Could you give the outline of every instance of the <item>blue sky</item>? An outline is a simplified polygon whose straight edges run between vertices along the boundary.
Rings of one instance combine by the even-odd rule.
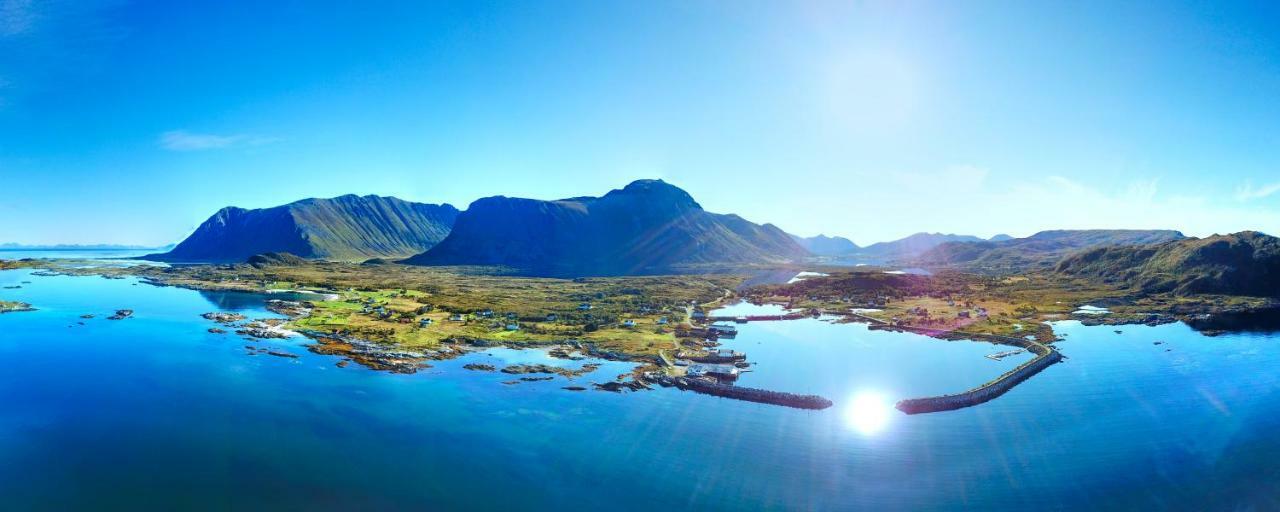
[[[206,2],[127,2],[0,0],[0,242],[160,244],[177,241],[221,206],[265,207],[307,197],[373,193],[464,207],[476,198],[498,194],[546,199],[599,194],[638,178],[659,177],[685,188],[708,209],[773,223],[800,235],[839,234],[863,244],[923,231],[1026,235],[1049,228],[1175,228],[1196,235],[1254,229],[1280,234],[1280,41],[1278,4],[1115,2],[499,2]]]

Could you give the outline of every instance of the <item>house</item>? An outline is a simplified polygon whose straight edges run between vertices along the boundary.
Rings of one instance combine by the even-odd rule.
[[[516,323],[510,323],[505,326],[505,330],[510,331],[518,331],[520,326]]]
[[[968,319],[966,318],[971,318],[970,312],[968,311],[960,311],[957,315],[958,318],[963,318]]]
[[[558,321],[558,315],[554,313],[550,313],[546,315],[546,321],[549,322],[554,322]]]
[[[734,350],[721,348],[716,351],[716,356],[722,358],[734,358],[738,355]]]
[[[706,313],[700,310],[695,310],[691,316],[693,320],[697,321],[701,321],[706,319]]]
[[[689,365],[686,371],[687,375],[695,377],[704,375],[716,377],[735,378],[739,375],[739,370],[735,365],[729,364],[713,364],[698,363]]]
[[[636,325],[634,321],[629,319],[623,322],[623,327],[629,328],[633,328]]]
[[[667,317],[662,317],[657,320],[657,325],[667,325],[669,321],[668,321]]]
[[[426,327],[432,324],[433,320],[429,318],[423,318],[419,320],[419,326],[422,327]]]
[[[517,318],[517,314],[513,312],[510,312],[506,313],[505,318],[509,320],[513,320]]]
[[[458,322],[464,321],[465,319],[463,315],[459,313],[455,313],[449,317],[449,321]]]
[[[715,323],[710,326],[709,329],[721,336],[730,337],[736,336],[737,331],[735,326],[733,324],[723,323]]]
[[[582,303],[578,306],[578,310],[583,311],[587,311],[592,309],[592,305],[589,303],[584,303],[586,302]]]
[[[478,312],[479,316],[486,318],[489,318],[493,316],[493,311],[490,309],[485,309]]]

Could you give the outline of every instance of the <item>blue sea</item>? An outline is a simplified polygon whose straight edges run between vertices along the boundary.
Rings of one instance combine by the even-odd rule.
[[[990,403],[960,411],[908,416],[890,408],[897,399],[958,391],[980,384],[1027,359],[1025,354],[996,362],[983,357],[1008,347],[876,331],[823,319],[743,324],[729,347],[746,352],[754,363],[740,384],[828,396],[836,405],[828,410],[808,411],[729,400],[668,389],[622,394],[561,389],[611,380],[632,367],[612,361],[584,377],[507,385],[512,375],[464,370],[462,364],[532,362],[581,366],[534,350],[494,349],[439,363],[412,376],[377,372],[305,351],[305,338],[254,341],[206,332],[216,325],[198,316],[209,311],[238,311],[252,318],[271,317],[259,295],[203,292],[93,277],[43,277],[18,269],[0,274],[1,299],[32,303],[38,312],[0,314],[0,493],[6,510],[93,509],[560,510],[866,510],[1280,509],[1280,371],[1280,338],[1263,332],[1206,337],[1183,325],[1088,327],[1068,321],[1055,326],[1068,337],[1058,347],[1068,358]],[[290,352],[298,358],[251,355],[245,345]],[[104,317],[127,307],[136,315],[116,322]]]

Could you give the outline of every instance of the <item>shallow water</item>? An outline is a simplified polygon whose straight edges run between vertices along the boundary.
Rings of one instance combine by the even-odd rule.
[[[4,271],[0,286],[32,281],[20,289],[0,290],[0,299],[30,302],[40,311],[0,315],[0,354],[7,364],[0,376],[0,489],[8,509],[143,508],[486,509],[646,510],[656,507],[712,509],[905,509],[1232,508],[1236,505],[1275,508],[1280,442],[1273,434],[1280,421],[1280,347],[1274,335],[1252,334],[1205,337],[1182,325],[1106,327],[1058,324],[1068,362],[1053,366],[1004,396],[976,408],[913,417],[877,408],[898,399],[970,388],[1017,364],[1019,356],[996,363],[981,356],[1004,349],[987,343],[949,342],[815,319],[744,324],[728,346],[747,352],[756,363],[741,384],[823,394],[837,403],[825,411],[804,411],[666,390],[624,394],[566,391],[561,387],[607,381],[631,367],[613,362],[580,379],[503,385],[512,375],[462,370],[468,362],[584,364],[551,359],[545,352],[497,349],[444,362],[413,376],[335,367],[336,358],[306,353],[303,339],[250,342],[231,335],[211,335],[200,313],[224,308],[263,318],[262,296],[206,293],[91,277],[31,277],[27,271]],[[264,345],[298,354],[298,359],[246,355],[243,345]],[[103,317],[118,308],[135,309],[135,318],[111,322]],[[76,325],[85,312],[100,315]]]

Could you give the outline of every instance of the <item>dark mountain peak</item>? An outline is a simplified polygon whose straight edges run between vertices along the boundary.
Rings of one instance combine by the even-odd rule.
[[[625,199],[632,201],[645,201],[658,208],[669,210],[676,210],[701,209],[700,205],[685,191],[660,179],[644,179],[634,181],[623,188],[613,190],[603,196],[600,201],[615,201]]]
[[[530,274],[564,276],[639,274],[672,271],[676,267],[696,264],[781,262],[806,256],[807,252],[774,226],[754,224],[735,215],[723,215],[705,212],[687,192],[659,180],[640,180],[599,197],[579,197],[550,201],[495,196],[478,200],[457,218],[453,231],[437,246],[404,262],[413,264],[436,265],[504,265]]]

